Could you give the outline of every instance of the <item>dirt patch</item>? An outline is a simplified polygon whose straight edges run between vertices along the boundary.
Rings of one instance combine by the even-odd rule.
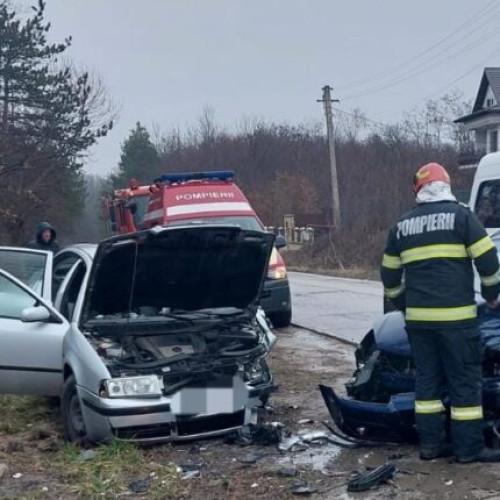
[[[445,459],[428,463],[420,461],[415,447],[409,447],[345,450],[331,444],[311,445],[300,451],[281,451],[275,446],[241,446],[219,439],[141,449],[124,442],[94,448],[90,454],[82,455],[81,450],[63,443],[57,408],[42,399],[4,396],[0,400],[0,498],[52,499],[99,498],[162,498],[203,500],[220,499],[295,499],[292,489],[298,482],[318,491],[309,497],[315,499],[483,499],[500,498],[497,486],[500,474],[496,465],[450,465]],[[353,347],[302,330],[291,328],[278,332],[279,342],[269,359],[278,387],[270,401],[270,407],[260,415],[263,421],[282,423],[285,436],[322,429],[321,421],[329,418],[317,388],[319,383],[329,384],[341,391],[353,368]],[[377,466],[391,461],[399,470],[391,483],[366,494],[347,494],[346,484],[354,472]]]

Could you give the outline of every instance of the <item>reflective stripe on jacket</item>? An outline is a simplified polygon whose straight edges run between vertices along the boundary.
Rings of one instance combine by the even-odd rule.
[[[473,260],[481,279],[481,293],[486,300],[492,300],[499,296],[500,286],[499,261],[496,248],[478,219],[468,208],[455,202],[447,201],[421,204],[404,216],[390,231],[382,263],[381,274],[386,297],[392,300],[398,308],[405,310],[407,323],[413,328],[468,326],[474,322],[477,316],[474,289]]]

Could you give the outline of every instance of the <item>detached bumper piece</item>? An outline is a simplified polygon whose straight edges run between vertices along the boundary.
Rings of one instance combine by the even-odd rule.
[[[385,483],[391,479],[392,479],[396,471],[395,465],[385,464],[371,471],[360,474],[348,483],[347,488],[347,492],[361,492],[376,488],[381,484]]]
[[[332,419],[340,430],[348,436],[361,440],[397,443],[416,443],[418,439],[415,423],[414,408],[414,393],[393,395],[387,403],[377,403],[339,398],[331,387],[320,385],[319,388]]]

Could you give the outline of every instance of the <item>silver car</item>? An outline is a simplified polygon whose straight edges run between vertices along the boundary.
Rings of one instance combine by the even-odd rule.
[[[82,244],[65,248],[54,257],[46,252],[21,248],[0,248],[0,393],[60,396],[65,435],[68,440],[82,444],[122,439],[143,442],[162,442],[220,435],[256,421],[256,409],[265,402],[273,387],[273,379],[265,359],[276,340],[258,304],[273,243],[273,235],[229,226],[204,226],[154,229],[106,240],[99,245]]]

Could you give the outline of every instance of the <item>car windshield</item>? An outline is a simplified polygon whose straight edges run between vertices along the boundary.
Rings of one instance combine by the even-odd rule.
[[[44,254],[25,251],[18,249],[14,250],[0,249],[0,268],[6,271],[24,283],[37,293],[41,294],[43,289],[44,279],[44,275],[46,264],[46,255]]]
[[[474,209],[478,217],[486,228],[491,228],[500,227],[500,180],[490,180],[482,183],[479,189],[476,204]]]
[[[238,216],[225,216],[223,217],[202,217],[194,219],[175,221],[169,223],[169,226],[179,226],[189,224],[213,224],[236,225],[245,230],[255,230],[262,231],[263,228],[259,221],[254,217]]]

